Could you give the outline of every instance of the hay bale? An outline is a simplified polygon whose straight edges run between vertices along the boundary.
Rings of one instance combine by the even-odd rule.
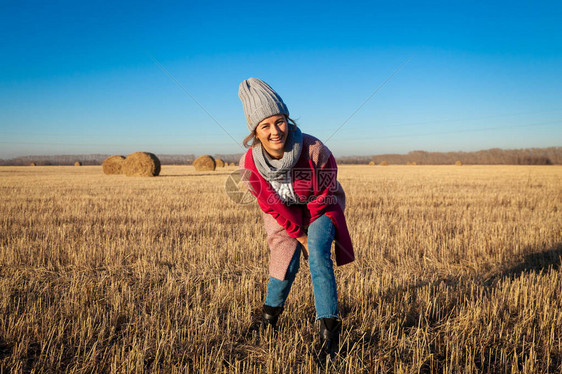
[[[125,158],[124,156],[118,155],[114,155],[105,159],[102,164],[102,167],[104,174],[110,175],[115,174],[122,174],[122,168]]]
[[[374,161],[370,161],[368,164],[368,165],[373,166],[375,166],[375,162]]]
[[[461,166],[464,164],[459,160],[455,162],[455,165],[457,166]]]
[[[212,156],[208,155],[203,155],[199,157],[193,162],[193,165],[197,171],[214,171],[216,168],[216,164],[215,160]]]
[[[161,164],[158,158],[154,154],[147,152],[136,152],[127,156],[123,163],[122,170],[123,173],[128,176],[143,176],[147,177],[158,176],[161,170]]]
[[[231,162],[229,166],[235,166],[237,165],[233,162]]]
[[[30,165],[31,166],[36,166],[36,163],[35,162],[31,162]]]
[[[216,160],[215,158],[216,167],[223,167],[225,166],[225,162],[222,160],[218,158]]]
[[[82,163],[78,161],[77,160],[74,164],[74,166],[82,166]]]
[[[407,165],[414,166],[418,164],[414,161],[415,162],[407,162],[406,166]]]
[[[387,166],[390,164],[386,161],[383,161],[379,164],[382,166]]]

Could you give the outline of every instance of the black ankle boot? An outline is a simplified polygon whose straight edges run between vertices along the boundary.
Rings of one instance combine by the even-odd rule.
[[[320,359],[321,363],[325,363],[327,357],[331,358],[329,360],[334,360],[335,356],[338,351],[339,341],[339,337],[341,329],[342,324],[340,319],[336,318],[325,318],[320,320],[320,340],[321,344],[320,353]]]
[[[265,331],[269,327],[275,331],[277,331],[277,323],[279,316],[283,311],[283,307],[272,307],[264,304],[263,309],[262,323],[262,327]]]

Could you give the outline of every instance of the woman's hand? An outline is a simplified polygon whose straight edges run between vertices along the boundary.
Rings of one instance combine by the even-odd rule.
[[[308,254],[307,235],[303,235],[303,236],[297,238],[297,239],[302,246],[303,247],[302,250],[305,260],[308,260],[309,254]]]

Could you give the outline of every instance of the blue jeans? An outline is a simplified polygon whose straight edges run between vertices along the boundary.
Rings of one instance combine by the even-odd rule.
[[[331,252],[331,245],[334,239],[335,233],[335,228],[330,218],[324,214],[309,225],[308,232],[309,265],[313,285],[314,297],[316,312],[316,319],[338,317],[336,284],[332,261],[330,256]],[[266,305],[274,307],[282,307],[287,299],[289,292],[299,268],[300,255],[301,251],[301,245],[300,242],[289,265],[285,279],[282,281],[272,277],[269,278],[265,303]]]

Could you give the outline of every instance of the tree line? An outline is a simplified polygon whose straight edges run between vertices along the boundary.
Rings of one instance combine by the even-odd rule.
[[[386,154],[367,156],[343,156],[335,158],[339,164],[367,164],[372,161],[378,164],[384,161],[390,164],[438,165],[455,164],[458,160],[464,164],[479,164],[490,165],[494,164],[515,165],[557,165],[562,164],[562,147],[549,147],[547,148],[530,148],[505,150],[497,148],[472,152],[439,152],[413,151],[406,154]],[[74,165],[76,161],[84,165],[100,165],[110,155],[104,154],[84,154],[80,155],[47,155],[23,156],[10,159],[0,159],[0,166],[26,166],[32,163],[36,165]],[[156,154],[162,164],[175,165],[191,165],[197,156],[190,154],[182,155]],[[214,154],[213,156],[229,163],[233,162],[237,164],[242,154]]]
[[[4,160],[0,160],[0,165],[7,166],[26,166],[32,163],[39,166],[43,165],[73,165],[77,162],[79,162],[83,165],[101,165],[105,159],[112,155],[106,154],[79,154],[77,155],[37,155],[23,156]],[[185,165],[192,164],[195,158],[194,154],[178,155],[159,154],[157,156],[162,164],[170,164]]]
[[[338,163],[345,164],[366,164],[374,160],[376,165],[385,161],[391,164],[410,164],[414,163],[417,165],[440,165],[455,164],[458,160],[464,164],[477,164],[490,165],[494,164],[511,165],[545,165],[562,164],[562,147],[550,147],[546,148],[531,148],[504,150],[497,148],[472,152],[439,152],[413,151],[406,154],[386,154],[371,156],[346,156],[337,158]]]

